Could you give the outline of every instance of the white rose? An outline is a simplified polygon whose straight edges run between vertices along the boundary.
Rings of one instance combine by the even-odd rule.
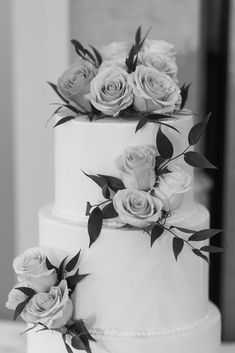
[[[150,53],[155,55],[162,54],[174,60],[175,60],[176,53],[174,49],[174,45],[163,40],[152,40],[146,39],[143,46],[143,51],[146,53]]]
[[[125,59],[128,55],[130,50],[130,44],[126,42],[113,42],[105,46],[101,49],[103,60],[114,60],[118,59],[123,58],[125,63]]]
[[[173,60],[167,56],[160,53],[159,53],[155,55],[151,53],[141,52],[140,52],[138,56],[138,65],[143,65],[149,67],[154,67],[159,71],[164,73],[168,75],[174,80],[176,80],[178,71],[178,68],[174,60]]]
[[[125,61],[125,59],[121,58],[123,59],[110,59],[104,60],[99,68],[99,72],[105,69],[109,68],[114,67],[114,66],[119,67],[125,70],[126,71],[127,71],[127,67]]]
[[[66,280],[62,280],[58,286],[52,286],[48,293],[42,292],[38,293],[32,297],[25,307],[21,314],[23,320],[29,323],[39,323],[43,324],[49,328],[52,329],[60,328],[67,324],[72,317],[73,309],[73,305],[71,299],[69,298],[69,294]]]
[[[48,270],[46,263],[46,255],[41,248],[34,247],[36,248],[31,248],[27,250],[22,254],[15,258],[13,262],[13,267],[15,271],[18,276],[18,281],[24,281],[32,283],[33,287],[37,291],[44,291],[48,290],[51,286],[55,284],[57,280],[57,275],[55,269]]]
[[[166,74],[160,72],[153,67],[146,67],[142,65],[138,65],[136,69],[131,75],[133,82],[134,101],[133,101],[135,109],[138,111],[146,112],[165,113],[170,113],[179,108],[181,100],[180,89],[172,78]]]
[[[117,116],[121,110],[125,109],[132,104],[133,98],[133,92],[132,87],[129,83],[129,76],[125,70],[121,68],[117,67],[113,67],[102,70],[98,73],[96,77],[92,80],[90,90],[90,95],[87,96],[90,100],[93,106],[106,115],[113,116]]]
[[[182,204],[184,194],[190,189],[191,177],[188,173],[184,172],[179,166],[174,166],[168,167],[170,170],[170,172],[159,177],[158,179],[157,186],[153,189],[152,194],[153,195],[161,200],[163,204],[163,209],[166,211],[172,211],[178,208]]]
[[[8,299],[5,305],[6,305],[7,308],[11,310],[15,310],[18,305],[19,304],[24,301],[29,297],[19,290],[17,290],[17,288],[22,287],[29,287],[33,289],[31,285],[27,282],[22,282],[17,284],[16,284],[9,293],[8,295]]]
[[[58,90],[63,97],[71,102],[76,104],[79,108],[83,107],[87,111],[91,111],[91,107],[88,101],[83,97],[88,94],[90,90],[90,84],[91,80],[95,77],[96,71],[95,67],[90,63],[84,60],[80,59],[78,61],[67,69],[58,80],[57,86]]]
[[[118,157],[115,162],[116,167],[118,168],[120,172],[121,178],[126,188],[130,189],[147,190],[151,189],[153,187],[156,180],[155,169],[155,158],[157,152],[155,146],[147,145],[139,145],[137,146],[131,146],[125,149],[124,154]]]
[[[145,227],[157,222],[161,215],[162,206],[162,202],[157,198],[152,196],[147,192],[129,189],[124,189],[118,191],[115,195],[113,201],[113,205],[115,209],[118,214],[120,221],[125,224],[129,224],[136,227]]]

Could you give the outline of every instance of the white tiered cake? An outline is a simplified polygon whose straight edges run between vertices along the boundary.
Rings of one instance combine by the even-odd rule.
[[[55,112],[55,202],[41,209],[39,215],[39,241],[40,247],[29,249],[15,259],[13,264],[19,283],[10,291],[6,306],[14,312],[15,319],[20,316],[33,327],[29,327],[27,353],[70,353],[81,350],[91,353],[218,353],[220,342],[220,315],[218,309],[208,300],[208,252],[222,252],[219,247],[211,247],[208,243],[210,238],[221,231],[216,229],[209,229],[209,213],[207,209],[194,201],[193,188],[193,167],[211,168],[215,167],[202,155],[194,150],[206,127],[210,115],[203,120],[194,122],[194,115],[185,108],[189,85],[178,86],[176,58],[173,46],[166,42],[141,39],[141,28],[138,28],[133,45],[123,42],[110,44],[103,50],[102,57],[94,47],[86,50],[77,40],[71,40],[80,59],[62,74],[57,84],[49,83],[62,100]]]
[[[75,294],[75,317],[84,319],[91,333],[97,342],[91,345],[93,353],[103,352],[122,353],[182,352],[199,353],[214,353],[218,351],[220,339],[220,316],[218,310],[208,300],[208,264],[202,259],[193,255],[190,248],[185,247],[177,262],[172,251],[172,237],[167,234],[161,236],[150,248],[150,238],[142,230],[120,229],[111,225],[104,226],[99,237],[89,249],[89,238],[87,230],[87,217],[84,216],[86,201],[90,200],[95,203],[101,201],[95,184],[83,174],[81,170],[117,176],[118,172],[113,162],[128,145],[154,144],[159,124],[149,123],[135,134],[136,120],[127,121],[108,119],[90,123],[86,119],[69,122],[55,130],[55,158],[56,200],[54,204],[47,206],[40,211],[40,246],[62,249],[68,253],[74,253],[81,248],[80,273],[90,273],[77,287]],[[209,224],[209,214],[206,208],[193,202],[193,190],[190,190],[181,207],[172,214],[168,221],[177,226],[198,230],[208,228]],[[28,345],[28,353],[47,352],[53,350],[59,353],[66,353],[65,347],[61,343],[61,337],[54,333],[42,332],[29,334]],[[182,133],[178,134],[165,126],[165,133],[169,135],[178,151],[184,150],[187,144],[188,131],[192,127],[193,119],[191,115],[179,116],[172,124]],[[194,169],[189,167],[189,174]],[[184,161],[176,161],[181,165]]]

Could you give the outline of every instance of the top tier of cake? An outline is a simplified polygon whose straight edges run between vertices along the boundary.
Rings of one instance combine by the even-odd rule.
[[[99,203],[103,200],[100,188],[94,182],[84,175],[83,171],[89,174],[104,174],[121,178],[118,170],[115,165],[115,160],[121,155],[128,146],[142,145],[144,144],[156,146],[156,136],[160,125],[157,123],[148,123],[135,134],[135,131],[138,119],[120,119],[108,118],[91,122],[85,117],[81,117],[55,128],[55,198],[54,211],[59,215],[67,218],[80,220],[85,217],[86,204],[88,200],[92,205]],[[161,124],[161,128],[164,133],[171,141],[174,147],[174,155],[180,154],[188,145],[188,133],[193,124],[193,117],[189,111],[182,111],[182,115],[178,114],[166,123],[175,127],[179,132]],[[192,177],[191,188],[184,197],[184,204],[193,200],[193,168],[186,164],[181,157],[171,162],[174,165],[178,165]]]

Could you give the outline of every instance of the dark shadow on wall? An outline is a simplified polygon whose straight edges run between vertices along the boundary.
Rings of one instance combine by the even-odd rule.
[[[226,110],[227,88],[228,53],[229,31],[229,10],[230,0],[209,0],[205,1],[201,0],[201,30],[202,56],[204,63],[204,85],[205,85],[203,109],[205,113],[210,112],[213,114],[207,130],[206,147],[206,154],[210,161],[218,167],[218,170],[208,170],[207,172],[213,181],[214,187],[210,195],[211,228],[223,228],[223,203],[224,181],[224,173],[225,167],[224,163],[225,147],[225,134],[227,114]],[[221,256],[216,255],[211,257],[210,276],[210,296],[211,300],[221,307],[221,299],[220,295],[221,281]],[[217,236],[211,241],[212,245],[219,246],[223,245],[223,236]]]

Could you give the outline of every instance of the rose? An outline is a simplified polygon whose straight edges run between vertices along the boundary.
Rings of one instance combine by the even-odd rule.
[[[143,65],[149,67],[154,67],[159,71],[164,73],[168,75],[174,80],[176,80],[178,70],[177,65],[176,65],[174,60],[163,54],[159,53],[155,55],[151,53],[141,52],[140,52],[138,56],[138,65]]]
[[[51,329],[61,328],[68,323],[72,316],[73,310],[73,305],[68,293],[69,293],[66,280],[62,280],[58,286],[52,286],[48,293],[42,292],[35,294],[26,305],[24,309],[21,314],[23,320],[29,323],[40,323],[46,326]]]
[[[120,221],[125,224],[129,224],[136,227],[144,227],[148,226],[153,223],[157,222],[161,215],[162,205],[161,201],[155,197],[151,196],[148,192],[129,189],[118,190],[113,199],[113,205],[115,209],[118,214]]]
[[[8,295],[8,299],[5,305],[6,305],[7,308],[11,310],[15,310],[17,306],[28,298],[28,296],[26,295],[21,291],[16,288],[23,287],[28,287],[34,289],[28,282],[21,282],[14,286]]]
[[[163,204],[163,209],[166,211],[171,211],[177,209],[181,204],[183,200],[184,193],[185,193],[190,189],[191,177],[188,173],[184,172],[179,166],[172,166],[167,168],[171,171],[166,174],[164,174],[158,178],[157,186],[153,189],[152,194],[153,195],[161,200]]]
[[[176,53],[172,44],[167,42],[163,40],[147,40],[149,39],[145,40],[143,47],[143,50],[144,52],[149,54],[150,53],[155,55],[162,54],[174,60],[175,60]]]
[[[42,249],[35,247],[36,248],[31,248],[27,250],[22,254],[15,258],[13,262],[13,267],[15,271],[18,276],[18,280],[27,282],[32,283],[33,287],[37,291],[44,291],[48,290],[51,286],[55,284],[57,280],[57,275],[55,269],[48,270],[46,263],[46,256]]]
[[[181,101],[180,89],[179,88],[173,79],[164,73],[159,72],[158,70],[153,67],[146,67],[142,65],[138,65],[135,72],[131,75],[133,82],[134,101],[133,101],[135,109],[138,111],[146,112],[167,113],[173,112],[174,110],[178,109]]]
[[[67,69],[58,80],[57,87],[60,94],[66,99],[75,104],[81,109],[81,108],[86,111],[91,111],[90,103],[83,97],[90,92],[90,84],[91,80],[95,77],[96,71],[94,66],[90,63],[81,59]]]
[[[92,80],[90,90],[90,94],[88,96],[93,106],[106,115],[117,116],[121,110],[125,109],[132,104],[133,98],[133,93],[131,85],[129,83],[129,76],[125,70],[119,67],[113,67],[102,70],[98,73],[96,77]]]
[[[154,171],[155,165],[156,150],[155,146],[147,145],[138,145],[136,146],[131,146],[125,149],[124,154],[118,157],[115,162],[116,167],[118,168],[120,172],[121,178],[126,188],[133,189],[143,190],[147,190],[151,189],[154,185],[156,179],[155,170]]]
[[[104,60],[99,68],[99,71],[101,71],[105,69],[110,68],[116,66],[114,67],[119,67],[125,70],[126,71],[127,71],[127,67],[125,61],[125,59],[123,58],[119,59],[110,59]]]
[[[106,60],[114,60],[123,58],[125,62],[125,58],[128,56],[130,49],[130,44],[126,42],[113,42],[105,46],[104,45],[101,51],[104,62]]]

